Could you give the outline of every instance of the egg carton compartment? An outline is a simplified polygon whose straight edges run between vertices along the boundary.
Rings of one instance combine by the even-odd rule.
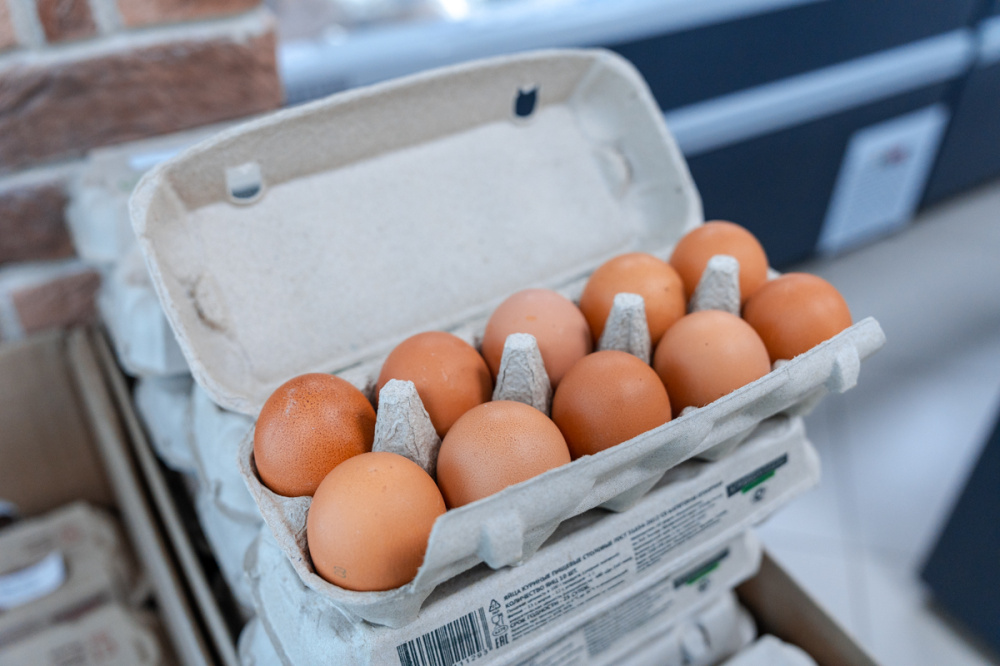
[[[500,615],[511,633],[482,658],[483,663],[518,663],[578,627],[643,594],[676,619],[757,571],[760,558],[759,543],[746,530],[819,480],[818,458],[805,437],[800,419],[779,418],[765,423],[759,436],[751,437],[735,454],[718,463],[690,461],[672,470],[656,488],[628,513],[589,511],[564,522],[536,555],[521,566],[494,571],[482,564],[443,583],[430,594],[417,615],[421,590],[412,586],[384,593],[348,593],[342,598],[366,602],[381,594],[384,615],[394,614],[397,621],[389,626],[357,621],[356,607],[316,594],[289,562],[270,531],[262,529],[260,542],[246,560],[260,616],[275,646],[288,663],[315,663],[321,653],[327,661],[348,664],[375,664],[391,662],[400,646],[472,614]]]
[[[700,200],[685,163],[642,77],[621,57],[599,50],[533,52],[460,65],[348,92],[280,112],[225,131],[148,172],[129,202],[133,223],[154,286],[196,381],[219,407],[255,417],[271,392],[290,377],[307,372],[333,372],[372,396],[384,357],[403,339],[427,330],[447,330],[477,347],[490,312],[511,293],[527,287],[551,288],[577,302],[590,273],[607,260],[624,252],[645,251],[666,260],[680,237],[703,221]],[[564,520],[598,506],[621,511],[639,500],[668,469],[694,456],[721,457],[771,415],[804,411],[827,391],[840,392],[855,385],[861,360],[880,347],[885,339],[875,320],[868,318],[742,389],[596,456],[586,457],[443,516],[436,524],[424,565],[411,585],[390,592],[347,593],[313,575],[303,539],[309,497],[279,498],[261,485],[252,461],[252,434],[247,435],[238,452],[240,470],[263,517],[299,573],[327,597],[341,599],[352,614],[377,623],[398,624],[412,618],[433,586],[483,562],[496,569],[527,560]],[[383,425],[404,435],[384,438],[417,456],[421,428],[403,384],[392,408],[384,404]],[[638,305],[625,297],[616,312],[623,338],[598,342],[642,353]],[[515,371],[500,392],[526,389],[528,402],[547,398],[529,382],[518,389]],[[532,366],[530,345],[507,364]]]
[[[645,487],[632,504],[657,507],[671,506],[715,484],[725,488],[740,480],[755,480],[754,474],[774,464],[783,469],[760,499],[742,497],[727,503],[725,515],[715,524],[694,536],[684,547],[690,548],[715,535],[730,536],[759,521],[788,499],[819,481],[819,462],[807,441],[801,418],[780,416],[766,420],[730,455],[717,462],[688,461],[665,472],[661,462],[665,454],[654,438],[629,449],[643,451],[632,456],[631,477],[623,483],[617,479],[620,461],[601,466],[602,455],[622,448],[618,446],[580,461],[593,465],[583,474],[561,467],[471,504],[447,512],[434,524],[423,563],[413,582],[396,589],[377,592],[360,592],[343,589],[319,577],[313,569],[306,544],[305,522],[311,497],[289,498],[279,496],[258,482],[250,486],[276,542],[305,586],[317,593],[316,604],[333,604],[341,615],[395,627],[403,626],[417,618],[424,601],[441,585],[456,585],[461,573],[485,562],[489,568],[509,570],[508,565],[533,563],[532,555],[559,529],[572,529],[574,518],[598,505],[600,496],[614,497],[623,488]],[[638,507],[619,515],[622,521],[638,520]],[[252,453],[252,437],[244,439],[244,453]],[[652,483],[636,485],[635,479],[652,479]],[[590,521],[602,511],[587,512]],[[252,467],[252,456],[240,459]],[[642,498],[656,484],[660,489]],[[583,478],[586,488],[576,488]]]

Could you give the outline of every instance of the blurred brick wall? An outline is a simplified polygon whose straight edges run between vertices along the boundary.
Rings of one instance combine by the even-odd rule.
[[[258,0],[0,0],[0,339],[16,337],[50,327],[85,321],[93,317],[94,294],[100,282],[99,274],[76,259],[63,213],[68,202],[67,186],[80,160],[90,149],[238,118],[276,108],[283,102],[275,55],[275,20]]]

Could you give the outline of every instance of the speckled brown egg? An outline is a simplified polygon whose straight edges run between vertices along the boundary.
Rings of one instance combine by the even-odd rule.
[[[677,271],[683,281],[686,298],[691,298],[710,259],[717,254],[733,256],[740,264],[739,279],[742,303],[767,281],[768,262],[764,249],[754,235],[743,227],[732,222],[716,220],[706,223],[688,232],[676,245],[669,262]]]
[[[413,382],[439,436],[444,436],[460,416],[473,407],[489,400],[492,396],[493,384],[489,368],[480,354],[471,345],[454,335],[438,331],[419,333],[403,341],[386,358],[377,381],[378,392],[390,379],[407,380]]]
[[[599,351],[585,357],[572,367],[555,393],[552,406],[552,418],[564,436],[573,459],[597,453],[664,424],[671,419],[671,406],[665,386],[651,367],[633,355],[619,351]]]
[[[437,463],[437,481],[448,507],[453,508],[465,505],[570,462],[570,455],[565,441],[557,426],[544,414],[533,407],[514,401],[494,401],[477,406],[461,417],[454,425],[442,442]]]
[[[257,421],[254,434],[254,460],[264,486],[285,497],[312,495],[325,476],[336,466],[348,459],[371,450],[373,444],[375,424],[375,410],[360,390],[341,378],[321,373],[311,373],[298,376],[281,385],[265,402]]]
[[[418,465],[402,456],[387,452],[372,452],[354,457],[335,468],[324,479],[316,491],[306,520],[308,550],[317,573],[331,583],[350,590],[371,591],[394,589],[412,581],[422,563],[435,520],[446,511],[443,497],[431,477]]]
[[[837,289],[827,281],[817,276],[804,273],[788,273],[765,284],[746,303],[743,310],[743,317],[758,333],[766,346],[772,362],[781,359],[791,359],[839,333],[852,324],[852,317],[846,302]]]
[[[492,314],[486,326],[482,344],[482,353],[495,379],[499,371],[505,341],[511,333],[524,333],[533,335],[537,341],[546,370],[553,387],[557,386],[570,367],[593,349],[591,334],[587,321],[577,306],[567,298],[554,291],[545,289],[527,289],[516,293],[505,300]]]
[[[687,406],[702,407],[767,374],[770,370],[770,361],[764,344],[751,326],[737,316],[718,310],[706,310],[687,315],[675,324],[664,336],[655,352],[653,367],[665,386],[675,413],[679,414]]]
[[[686,313],[686,300],[682,281],[676,270],[664,261],[645,253],[629,253],[614,258],[601,265],[589,278],[580,300],[580,308],[588,321],[595,342],[599,341],[616,295],[620,293],[629,293],[641,295],[644,300],[646,316],[652,344],[656,344],[668,328]]]

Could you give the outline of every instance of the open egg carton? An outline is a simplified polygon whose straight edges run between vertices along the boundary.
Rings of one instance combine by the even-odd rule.
[[[604,261],[628,251],[646,251],[666,260],[679,237],[704,221],[700,200],[685,163],[645,83],[627,61],[602,49],[534,52],[456,66],[345,93],[265,117],[221,133],[152,170],[138,185],[131,200],[131,218],[158,294],[195,378],[219,406],[255,417],[272,391],[293,376],[307,372],[337,373],[371,396],[384,357],[403,339],[426,330],[447,330],[477,346],[488,316],[503,299],[522,288],[544,286],[577,301],[589,274]],[[497,569],[529,558],[563,520],[598,506],[623,511],[651,488],[666,470],[693,456],[723,455],[769,416],[805,410],[826,392],[842,392],[856,383],[861,361],[884,343],[879,324],[868,318],[740,390],[600,454],[583,458],[446,514],[435,523],[422,567],[411,584],[384,592],[354,592],[332,585],[314,573],[306,547],[305,524],[311,497],[280,497],[262,486],[252,460],[252,432],[240,447],[239,466],[266,522],[304,583],[350,616],[395,627],[411,621],[436,585],[482,562]],[[402,382],[383,400],[379,444],[419,458],[426,429],[418,397]],[[509,341],[501,395],[536,404],[547,399],[544,385],[532,380],[534,350],[529,340]],[[624,296],[611,318],[620,320],[603,345],[643,353],[634,333],[643,306]]]

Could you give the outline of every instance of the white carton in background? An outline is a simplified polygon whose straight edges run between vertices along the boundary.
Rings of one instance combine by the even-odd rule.
[[[97,300],[99,310],[113,341],[116,354],[123,368],[132,376],[158,376],[188,374],[188,367],[150,282],[148,273],[138,249],[134,246],[125,253],[120,262],[105,271]]]
[[[130,666],[161,666],[167,663],[157,637],[149,625],[151,618],[140,619],[135,613],[118,604],[106,604],[73,621],[57,624],[9,647],[0,649],[0,666]]]
[[[194,507],[203,533],[220,571],[244,621],[254,615],[253,603],[248,579],[245,574],[244,563],[246,555],[260,528],[261,522],[251,523],[234,517],[205,493],[198,493],[194,499]]]
[[[242,666],[282,666],[282,660],[278,655],[259,618],[253,617],[244,627],[240,634],[238,642],[238,653]]]
[[[137,380],[133,393],[135,407],[143,422],[157,456],[170,468],[196,481],[198,469],[193,449],[192,414],[191,400],[193,380],[189,374],[167,377],[142,377]]]
[[[42,516],[17,523],[0,532],[0,646],[16,641],[59,621],[71,618],[97,605],[114,600],[127,602],[136,583],[134,565],[122,541],[119,529],[110,516],[82,502],[76,502]]]
[[[70,182],[70,202],[66,212],[67,223],[78,255],[88,264],[101,269],[103,279],[98,298],[99,311],[112,336],[119,361],[128,373],[134,376],[157,376],[187,373],[187,366],[158,302],[140,253],[136,252],[136,242],[129,218],[128,199],[135,185],[144,173],[157,164],[175,155],[183,149],[219,131],[224,124],[171,135],[93,150]]]
[[[276,549],[273,537],[267,529],[248,556],[247,567],[259,616],[278,651],[289,664],[316,663],[320,653],[335,663],[382,664],[425,635],[437,646],[432,633],[443,627],[491,627],[491,647],[483,662],[524,660],[566,633],[630,599],[649,618],[674,618],[754,573],[760,556],[758,543],[745,530],[818,481],[818,458],[806,439],[800,418],[776,417],[765,422],[733,454],[717,462],[691,460],[670,470],[653,490],[626,513],[593,510],[564,521],[550,540],[529,560],[518,567],[493,571],[483,564],[440,585],[427,600],[414,621],[398,629],[360,622],[336,605],[312,593],[295,576],[289,563]],[[636,643],[648,640],[653,636],[635,636]]]
[[[189,374],[175,377],[148,377],[138,379],[134,393],[135,406],[144,422],[157,455],[169,467],[184,474],[205,539],[244,618],[252,615],[252,602],[243,564],[247,550],[258,532],[262,521],[237,467],[235,449],[252,424],[248,417],[219,409],[194,383]]]
[[[722,666],[816,666],[816,662],[807,653],[797,646],[785,642],[771,635],[764,635],[751,645],[723,663]]]
[[[258,528],[262,519],[237,465],[237,453],[242,440],[253,427],[253,420],[244,415],[219,408],[205,391],[195,383],[191,392],[192,418],[191,426],[193,451],[204,491],[232,516],[251,523]]]
[[[654,620],[643,622],[650,601],[641,597],[609,611],[603,616],[594,619],[527,659],[520,662],[516,666],[570,666],[574,664],[627,664],[634,666],[713,666],[752,642],[757,634],[750,614],[740,606],[733,592],[725,592],[680,620],[667,626]],[[643,643],[642,635],[653,636]],[[607,640],[613,635],[621,640]]]
[[[252,427],[252,420],[244,415],[223,410],[213,403],[204,391],[195,384],[191,395],[192,413],[193,451],[198,470],[200,482],[195,505],[203,531],[229,587],[245,616],[253,615],[253,604],[248,580],[244,570],[244,562],[248,549],[259,531],[262,520],[236,464],[236,452],[242,439]]]
[[[640,249],[665,258],[682,234],[702,222],[701,204],[686,166],[644,81],[626,61],[604,50],[529,53],[466,64],[342,94],[271,115],[221,133],[152,170],[135,189],[129,209],[155,287],[194,376],[218,405],[254,416],[272,390],[292,376],[309,371],[335,372],[369,391],[386,353],[404,337],[429,329],[449,330],[474,344],[492,308],[511,293],[527,286],[555,288],[573,299],[580,294],[588,274],[609,257]],[[579,460],[442,516],[435,525],[424,562],[414,581],[393,591],[360,593],[339,589],[313,573],[305,546],[304,527],[309,498],[280,498],[263,487],[255,473],[249,436],[241,449],[240,464],[263,516],[301,579],[311,588],[359,618],[396,627],[414,618],[421,604],[438,584],[484,561],[495,569],[527,560],[563,520],[599,505],[622,510],[637,501],[669,467],[740,439],[766,417],[807,404],[826,391],[841,392],[855,385],[862,360],[885,340],[878,323],[869,318],[734,393],[623,444]],[[523,114],[514,111],[526,95],[537,102]]]
[[[67,223],[78,255],[89,264],[107,266],[119,263],[127,252],[135,246],[135,236],[130,223],[128,207],[129,196],[142,175],[152,167],[224,128],[224,123],[194,130],[91,150],[70,184],[70,202],[66,212]]]

